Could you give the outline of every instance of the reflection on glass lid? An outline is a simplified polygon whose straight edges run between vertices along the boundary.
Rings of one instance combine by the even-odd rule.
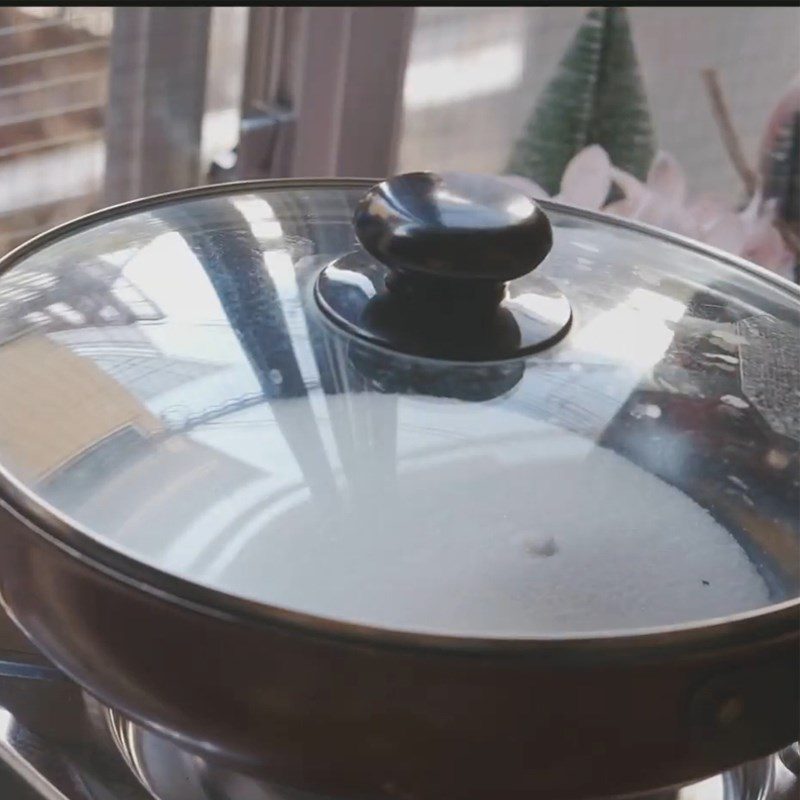
[[[313,282],[324,265],[356,248],[350,219],[363,189],[327,187],[237,192],[172,202],[85,227],[18,258],[0,278],[0,464],[5,472],[101,543],[176,576],[262,603],[369,625],[455,635],[514,636],[637,629],[727,616],[797,596],[800,583],[798,483],[798,298],[789,289],[681,245],[549,207],[555,247],[538,270],[570,298],[575,322],[561,343],[530,357],[497,364],[448,363],[408,357],[360,342],[331,325],[314,302]]]

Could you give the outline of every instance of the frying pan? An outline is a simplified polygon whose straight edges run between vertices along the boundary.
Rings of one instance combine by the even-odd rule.
[[[38,650],[95,697],[124,716],[201,755],[285,785],[341,797],[473,800],[490,796],[563,799],[607,796],[677,785],[777,751],[797,738],[799,722],[800,610],[796,596],[797,509],[796,482],[781,494],[753,467],[754,496],[774,524],[769,554],[753,537],[758,526],[718,499],[715,509],[744,549],[757,553],[772,598],[765,606],[708,619],[627,629],[489,635],[385,626],[255,600],[191,580],[113,547],[39,497],[4,465],[0,473],[0,592],[5,609]],[[282,391],[307,408],[312,407],[276,285],[258,264],[264,245],[235,208],[195,203],[265,193],[300,204],[319,191],[353,198],[375,182],[339,181],[267,181],[220,185],[149,198],[92,214],[37,237],[0,261],[0,279],[30,256],[88,230],[144,212],[168,227],[180,226],[200,262],[266,398],[275,397],[271,369],[282,374]],[[335,334],[349,365],[349,387],[340,388],[323,321],[311,325],[310,341],[324,392],[359,391],[391,397],[426,393],[468,404],[507,397],[523,359],[452,366],[424,358],[411,370],[405,355],[379,351],[350,334]],[[705,257],[783,297],[797,323],[798,290],[742,261],[653,230],[544,202],[540,205],[556,222],[556,240],[574,224],[617,229],[667,245],[676,253]],[[701,459],[675,475],[651,447],[623,408],[618,427],[607,427],[602,443],[709,506],[714,504],[714,461]],[[331,251],[353,246],[348,234],[326,231],[333,239],[316,255],[295,262],[306,314],[315,307],[311,290]],[[303,472],[321,493],[335,488],[335,477],[314,454],[325,450],[315,433],[302,444]],[[702,419],[703,402],[686,394],[672,399],[667,413]],[[302,426],[276,402],[275,424],[289,443],[303,437]],[[573,327],[560,346],[564,349],[585,320],[574,294]],[[311,215],[284,207],[285,231]],[[643,388],[630,403],[665,396]],[[377,515],[368,520],[378,536],[386,521]],[[729,287],[706,287],[717,300]],[[391,424],[391,414],[376,421],[379,428]],[[742,432],[743,469],[748,439]]]

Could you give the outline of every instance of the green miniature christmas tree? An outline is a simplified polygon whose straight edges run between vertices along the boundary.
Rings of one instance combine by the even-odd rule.
[[[605,149],[614,165],[641,179],[645,178],[655,151],[652,125],[625,9],[603,7],[590,9],[562,59],[556,74],[545,88],[520,139],[515,146],[507,171],[534,180],[552,195],[558,191],[561,177],[569,160],[584,147],[597,143]]]

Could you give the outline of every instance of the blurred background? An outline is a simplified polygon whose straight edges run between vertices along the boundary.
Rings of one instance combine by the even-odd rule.
[[[0,252],[5,252],[43,229],[111,203],[200,184],[237,178],[341,175],[379,177],[394,171],[453,169],[519,175],[534,193],[638,219],[709,242],[796,280],[798,259],[797,180],[800,115],[800,7],[595,8],[589,7],[373,7],[167,8],[26,6],[0,8]]]

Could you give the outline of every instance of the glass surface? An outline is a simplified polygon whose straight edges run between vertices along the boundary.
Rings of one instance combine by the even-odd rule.
[[[508,636],[627,630],[726,616],[797,596],[800,566],[798,487],[798,299],[789,290],[712,258],[650,236],[549,208],[555,247],[535,274],[548,277],[570,298],[576,318],[571,332],[556,347],[521,361],[489,365],[452,364],[398,356],[358,342],[332,326],[315,305],[312,282],[323,265],[356,247],[350,221],[362,189],[331,188],[247,191],[162,205],[75,232],[20,261],[0,279],[0,463],[12,476],[106,545],[177,576],[245,598],[326,617],[391,628],[459,635]]]

